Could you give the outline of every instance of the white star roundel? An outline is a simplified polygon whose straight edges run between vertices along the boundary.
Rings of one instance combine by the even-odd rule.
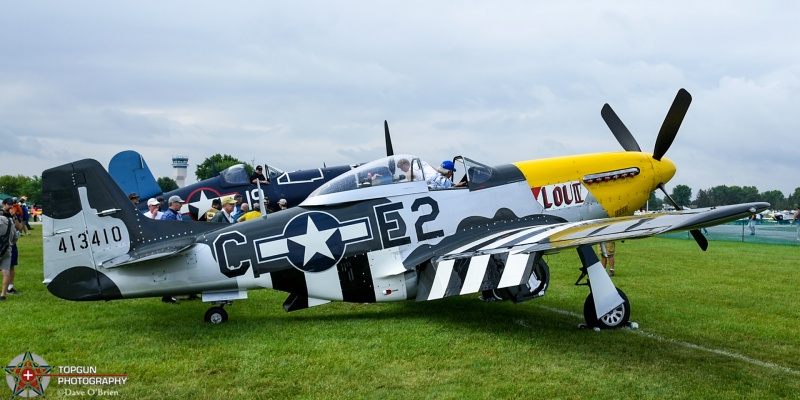
[[[349,221],[341,222],[332,215],[324,212],[307,212],[294,217],[286,226],[282,235],[255,241],[259,263],[285,258],[295,267],[306,272],[319,272],[324,271],[336,265],[344,255],[347,244],[368,240],[372,238],[368,218],[363,218]]]

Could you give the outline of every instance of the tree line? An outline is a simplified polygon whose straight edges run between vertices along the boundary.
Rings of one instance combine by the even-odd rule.
[[[772,190],[760,193],[755,186],[731,186],[721,185],[706,189],[699,189],[696,196],[692,201],[692,189],[685,185],[677,185],[670,195],[679,205],[700,208],[761,201],[769,203],[774,210],[791,210],[796,208],[800,202],[800,187],[795,188],[794,192],[787,197],[780,190]],[[663,203],[669,201],[664,198],[655,208],[650,204],[650,210],[660,209]],[[655,191],[651,196],[651,201],[655,196]]]

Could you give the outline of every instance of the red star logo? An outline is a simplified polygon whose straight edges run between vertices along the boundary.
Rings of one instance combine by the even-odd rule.
[[[28,390],[29,398],[32,390],[37,395],[44,396],[44,390],[46,385],[42,381],[51,370],[51,366],[39,364],[34,360],[30,351],[26,351],[21,362],[16,365],[10,365],[5,367],[5,371],[13,377],[16,385],[12,389],[15,397]]]

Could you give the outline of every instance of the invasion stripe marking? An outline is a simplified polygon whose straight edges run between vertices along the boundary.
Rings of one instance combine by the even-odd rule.
[[[523,274],[526,268],[527,262],[530,256],[526,254],[511,254],[506,262],[504,271],[497,288],[501,288],[519,285],[523,278]]]
[[[537,243],[541,240],[551,236],[565,230],[579,225],[581,223],[570,223],[561,225],[537,234],[517,244],[528,245],[532,243]],[[493,245],[492,245],[479,249],[482,250],[491,250],[497,247]]]
[[[480,255],[473,257],[470,261],[469,268],[460,293],[461,295],[478,292],[484,279],[488,264],[490,255]]]
[[[443,298],[449,283],[455,261],[456,260],[444,260],[437,265],[436,274],[429,293],[428,300],[438,299]]]
[[[445,256],[456,255],[464,252],[471,249],[480,243],[485,243],[490,242],[494,239],[498,237],[509,233],[518,231],[520,229],[511,229],[494,234],[487,237],[482,238],[478,241],[471,242],[466,244],[447,253]]]

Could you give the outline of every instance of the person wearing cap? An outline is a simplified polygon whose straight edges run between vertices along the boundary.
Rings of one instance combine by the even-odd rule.
[[[442,163],[438,173],[436,175],[432,180],[428,182],[429,189],[441,189],[448,188],[456,186],[461,186],[465,183],[460,181],[457,185],[452,183],[453,174],[456,170],[452,161],[448,160],[442,161]]]
[[[236,201],[231,197],[226,197],[221,202],[222,206],[222,210],[214,215],[211,222],[215,222],[234,223],[235,221],[232,216],[232,212],[236,203]]]
[[[215,214],[219,212],[222,208],[221,203],[221,198],[216,198],[212,200],[211,208],[210,208],[204,212],[203,216],[199,219],[200,221],[211,222]]]
[[[148,210],[143,213],[148,218],[157,220],[161,219],[164,213],[159,210],[160,205],[159,201],[155,198],[150,198],[147,202]]]
[[[138,205],[139,203],[139,197],[135,192],[131,192],[128,196],[129,200],[135,205]]]
[[[279,208],[278,212],[279,211],[288,209],[288,204],[286,199],[282,198],[278,201]]]
[[[258,181],[261,184],[268,184],[270,183],[268,179],[264,176],[262,167],[261,165],[257,165],[254,172],[250,177],[251,183],[256,185]]]
[[[160,220],[173,220],[182,221],[181,207],[185,201],[180,196],[174,195],[169,198],[168,203],[168,208],[163,214]]]
[[[7,237],[9,245],[5,248],[0,248],[0,269],[2,272],[2,290],[0,290],[0,300],[5,300],[8,293],[16,294],[20,293],[13,289],[14,266],[17,264],[15,248],[18,239],[17,230],[19,222],[15,220],[13,213],[13,205],[14,203],[12,198],[7,198],[2,201],[3,212],[3,216],[0,220],[0,236]]]

